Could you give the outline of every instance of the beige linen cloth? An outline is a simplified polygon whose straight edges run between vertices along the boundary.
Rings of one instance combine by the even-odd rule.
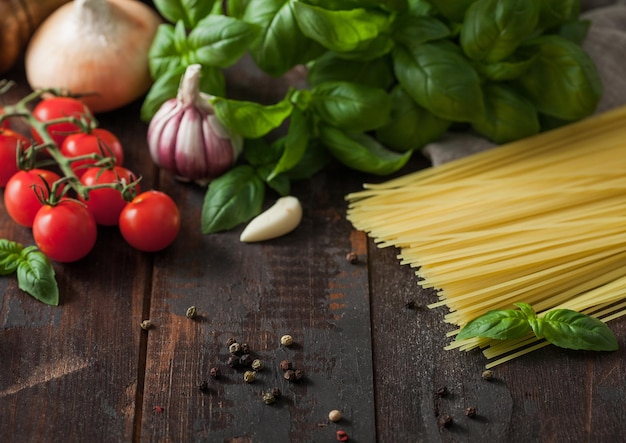
[[[626,0],[615,1],[599,0],[583,0],[581,18],[591,20],[591,28],[582,46],[594,61],[596,65],[603,83],[603,95],[595,113],[599,113],[626,104]],[[425,146],[422,151],[424,155],[430,159],[433,165],[438,165],[462,157],[491,148],[495,145],[477,134],[465,133],[448,133],[438,141]]]

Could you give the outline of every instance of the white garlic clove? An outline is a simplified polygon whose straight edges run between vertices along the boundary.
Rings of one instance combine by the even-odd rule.
[[[240,235],[240,242],[257,242],[272,239],[286,234],[294,230],[300,224],[302,217],[302,207],[299,200],[295,197],[291,196],[287,196],[278,199],[275,204],[249,222],[249,223]]]

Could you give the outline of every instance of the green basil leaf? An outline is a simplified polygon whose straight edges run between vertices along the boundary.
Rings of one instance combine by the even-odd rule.
[[[282,75],[295,66],[308,62],[323,53],[324,49],[319,43],[305,36],[299,28],[289,0],[251,0],[243,17],[246,21],[257,25],[263,30],[256,44],[251,49],[250,54],[258,66],[265,72],[277,77]]]
[[[477,0],[428,0],[448,21],[460,23],[463,22],[465,14],[470,5]]]
[[[602,95],[602,82],[594,63],[587,53],[579,46],[557,35],[544,35],[522,45],[519,49],[529,58],[536,55],[536,60],[519,80],[527,96],[532,100],[539,112],[565,120],[577,120],[592,114],[595,110]]]
[[[286,196],[290,194],[291,184],[289,178],[285,175],[272,176],[273,167],[270,165],[264,165],[259,167],[256,171],[259,176],[266,182],[268,186],[282,196]]]
[[[307,4],[300,1],[293,1],[292,5],[296,19],[301,30],[308,37],[319,42],[323,46],[330,50],[338,52],[348,52],[363,49],[381,33],[388,29],[392,21],[390,15],[379,11],[360,8],[356,8],[348,10],[330,10]]]
[[[293,105],[289,99],[290,93],[286,97],[276,104],[270,105],[263,105],[255,102],[234,100],[218,97],[213,97],[210,102],[213,105],[216,115],[222,123],[236,133],[240,134],[245,138],[257,138],[265,135],[282,124],[290,115],[293,109]]]
[[[335,158],[345,165],[353,169],[364,172],[379,175],[387,175],[397,171],[405,165],[412,155],[412,151],[408,151],[403,153],[394,152],[387,149],[374,139],[368,135],[361,133],[347,133],[337,128],[327,125],[323,125],[319,128],[320,134],[320,139]]]
[[[284,173],[292,180],[300,180],[309,179],[329,164],[333,158],[328,150],[319,139],[311,139],[308,144],[305,152],[299,163]],[[284,143],[284,138],[281,140],[277,140],[276,143]]]
[[[535,62],[536,56],[523,60],[513,57],[507,60],[504,60],[492,63],[476,63],[474,65],[478,72],[490,80],[498,82],[516,79],[522,76],[530,67]]]
[[[528,321],[526,314],[520,310],[508,309],[510,310],[493,310],[467,323],[461,330],[455,339],[460,340],[476,337],[482,337],[500,340],[520,338],[532,331]]]
[[[180,20],[184,23],[186,29],[191,29],[203,18],[207,16],[212,11],[215,1],[213,0],[154,0],[154,4],[161,15],[171,22],[176,22]]]
[[[187,42],[190,53],[187,56],[190,65],[196,63],[206,66],[211,66],[223,68],[229,67],[239,60],[259,36],[261,29],[257,26],[235,18],[217,15],[210,15],[200,21],[188,35]]]
[[[468,122],[472,120],[476,114],[482,112],[484,107],[481,86],[481,81],[476,71],[453,43],[446,41],[439,41],[426,43],[409,48],[398,46],[393,52],[394,69],[399,82],[410,96],[421,106],[440,118],[453,121]]]
[[[279,175],[295,167],[302,159],[306,151],[312,131],[308,115],[307,115],[299,109],[295,108],[291,116],[288,131],[285,137],[283,154],[269,175],[267,179],[271,180],[275,178]]]
[[[460,43],[463,50],[468,57],[475,60],[483,60],[489,62],[494,62],[504,59],[513,53],[522,41],[526,39],[535,31],[539,16],[540,0],[478,0],[470,6],[466,13],[460,36]]]
[[[258,167],[263,165],[274,164],[278,161],[283,152],[283,148],[270,143],[264,138],[257,138],[253,139],[245,139],[245,142],[243,152],[243,158],[253,166]]]
[[[19,265],[21,258],[21,254],[24,248],[22,244],[5,239],[0,239],[0,275],[7,275],[15,272]]]
[[[243,19],[245,13],[248,8],[248,4],[252,2],[245,0],[226,0],[225,4],[226,6],[225,8],[226,10],[224,15],[240,19]],[[214,14],[215,12],[215,6],[219,6],[216,4],[214,7]]]
[[[35,247],[31,246],[24,249],[21,254],[21,259],[17,268],[18,287],[40,301],[49,305],[57,306],[59,303],[59,292],[57,283],[55,277],[55,271],[47,257]]]
[[[582,45],[588,33],[589,29],[591,25],[591,20],[571,20],[561,24],[558,28],[554,30],[554,33],[578,45]]]
[[[510,87],[505,84],[488,84],[483,87],[485,102],[485,112],[477,116],[472,123],[473,128],[478,132],[495,143],[500,144],[537,134],[540,130],[539,118],[536,108],[530,101]]]
[[[551,343],[557,346],[569,349],[580,350],[609,351],[613,351],[618,349],[618,343],[616,337],[607,325],[600,320],[572,310],[564,309],[555,309],[546,313],[543,317],[539,318],[542,328],[542,336]]]
[[[389,122],[376,130],[376,137],[382,144],[392,149],[400,151],[416,150],[427,144],[439,140],[450,126],[451,122],[437,117],[417,104],[404,90],[401,86],[397,85],[391,92],[392,107]]]
[[[419,44],[448,37],[451,33],[448,27],[442,22],[434,17],[406,15],[400,15],[395,20],[394,25],[393,38],[398,42],[410,46]]]
[[[539,19],[539,27],[543,29],[553,28],[565,22],[572,20],[576,20],[580,13],[580,0],[541,0],[540,5],[541,7]]]
[[[263,180],[259,177],[254,168],[249,165],[239,165],[212,181],[209,185],[204,199],[201,216],[201,227],[203,235],[231,229],[240,224],[248,221],[261,212],[265,193],[265,186]]]
[[[353,82],[376,88],[387,89],[395,83],[395,79],[390,61],[387,57],[381,57],[366,61],[354,60],[349,60],[331,52],[327,52],[312,63],[307,74],[307,82],[313,87],[326,82],[337,81]]]
[[[169,24],[161,24],[158,28],[149,51],[149,64],[151,76],[155,79],[167,72],[176,69],[181,65],[182,57],[178,50],[175,39],[175,27]]]
[[[388,121],[391,109],[391,98],[384,90],[360,84],[347,82],[328,82],[316,86],[312,91],[312,99],[310,107],[320,118],[331,125],[347,131],[366,131],[378,128]]]
[[[187,65],[183,65],[175,69],[168,71],[158,78],[156,80],[148,92],[142,104],[141,113],[141,120],[148,123],[165,101],[176,98],[181,79],[186,69]],[[225,95],[225,79],[221,70],[213,67],[203,66],[200,81],[200,90],[208,94],[217,95]]]

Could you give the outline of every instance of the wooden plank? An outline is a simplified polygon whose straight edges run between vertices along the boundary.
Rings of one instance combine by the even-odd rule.
[[[139,365],[142,345],[140,324],[145,298],[149,294],[151,258],[127,247],[116,228],[100,229],[97,244],[88,257],[74,264],[54,264],[61,295],[60,307],[52,307],[42,304],[18,289],[15,276],[2,276],[0,283],[0,432],[4,441],[131,441],[135,432],[135,410],[143,376],[143,367]],[[117,134],[127,149],[127,164],[145,176],[145,185],[150,185],[154,169],[150,165],[145,145],[145,129],[134,119],[140,109],[135,104],[123,112],[100,116],[100,123]],[[4,203],[0,201],[0,238],[7,238],[28,245],[33,244],[31,230],[16,225],[5,212]],[[13,71],[7,75],[19,82],[9,95],[8,102],[28,93],[22,71]]]
[[[237,238],[241,230],[205,236],[200,233],[199,225],[202,190],[173,183],[164,185],[182,204],[186,234],[155,262],[151,315],[156,327],[149,332],[142,437],[146,441],[330,441],[338,428],[343,428],[357,441],[370,441],[375,436],[367,263],[350,264],[346,259],[347,252],[354,251],[365,261],[365,239],[363,235],[353,235],[344,215],[343,194],[351,179],[338,183],[327,174],[322,174],[308,183],[296,186],[293,193],[301,199],[304,209],[304,222],[288,236],[259,244],[241,244]],[[228,367],[227,341],[230,337],[248,343],[254,355],[266,362],[266,368],[259,372],[255,383],[247,384],[242,379],[243,371]],[[278,363],[285,358],[307,373],[304,382],[291,384],[283,379]],[[281,389],[283,397],[272,406],[263,405],[262,394],[275,386]],[[343,411],[345,419],[337,424],[328,422],[327,413],[336,408]],[[290,349],[279,345],[282,334],[291,334],[297,343]],[[186,308],[193,305],[199,310],[199,320],[191,320],[185,317]],[[208,372],[212,366],[219,366],[224,376],[212,381]],[[203,380],[209,380],[210,391],[202,394],[196,385]]]

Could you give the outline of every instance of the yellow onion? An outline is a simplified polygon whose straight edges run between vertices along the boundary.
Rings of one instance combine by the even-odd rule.
[[[146,5],[134,0],[75,0],[61,6],[44,21],[34,34],[28,45],[25,57],[25,64],[27,80],[32,88],[58,88],[66,90],[73,94],[87,94],[82,99],[93,113],[106,112],[123,106],[137,99],[147,92],[152,82],[149,71],[148,53],[161,20],[158,14]]]
[[[224,173],[234,165],[243,148],[243,140],[241,136],[230,131],[219,121],[206,97],[199,90],[199,83],[202,67],[196,63],[187,68],[181,80],[176,98],[166,101],[155,114],[150,123],[147,136],[151,157],[158,166],[171,172],[180,179],[200,182],[212,179]]]

